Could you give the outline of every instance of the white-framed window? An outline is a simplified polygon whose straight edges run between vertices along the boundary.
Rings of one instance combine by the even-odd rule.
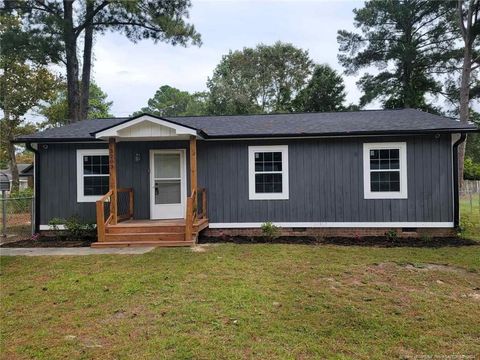
[[[272,146],[248,146],[248,153],[249,183],[249,200],[284,200],[289,198],[288,169],[288,145],[274,145]]]
[[[406,142],[388,142],[383,143],[363,143],[364,174],[364,199],[406,199],[408,194],[407,189],[407,147]]]
[[[109,156],[108,149],[82,149],[77,151],[77,202],[94,202],[109,191]]]

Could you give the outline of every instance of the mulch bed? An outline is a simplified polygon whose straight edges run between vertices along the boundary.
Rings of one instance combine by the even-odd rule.
[[[215,243],[225,243],[248,244],[266,243],[283,244],[300,244],[311,245],[328,244],[346,246],[390,247],[457,247],[464,246],[479,245],[479,243],[474,241],[455,237],[439,237],[426,239],[416,238],[406,238],[388,239],[382,236],[378,237],[362,237],[358,238],[342,237],[336,237],[318,238],[310,236],[285,236],[272,239],[261,237],[231,236],[214,237],[200,236],[198,244]],[[89,247],[96,239],[90,238],[79,240],[69,240],[52,237],[46,237],[35,240],[31,239],[12,242],[0,245],[0,247],[7,248],[24,248],[47,247]]]
[[[45,238],[41,238],[37,240],[30,239],[11,242],[4,244],[0,245],[0,247],[5,248],[35,248],[58,247],[90,247],[91,243],[96,241],[96,239],[70,240],[61,239],[50,237]]]
[[[389,239],[383,236],[373,237],[375,236],[354,238],[348,237],[328,237],[324,238],[308,236],[297,237],[291,236],[285,236],[272,239],[261,237],[231,236],[214,237],[200,236],[199,241],[200,244],[211,243],[229,243],[246,244],[265,243],[288,244],[305,244],[309,245],[324,244],[329,244],[347,246],[391,247],[453,247],[479,245],[479,243],[474,241],[455,237],[438,237],[426,239],[416,238],[405,238]]]

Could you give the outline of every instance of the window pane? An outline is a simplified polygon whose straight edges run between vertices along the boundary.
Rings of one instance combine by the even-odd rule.
[[[282,162],[274,162],[273,165],[273,171],[282,171]]]
[[[382,160],[384,159],[380,160],[380,169],[388,169],[390,168],[389,164],[389,160]]]
[[[390,152],[390,159],[399,159],[399,149],[391,149]]]
[[[180,171],[180,154],[154,154],[154,174],[155,178],[181,178]]]
[[[273,171],[273,162],[269,161],[270,162],[265,162],[264,165],[264,171]]]
[[[400,182],[391,182],[390,185],[390,191],[398,191],[396,192],[400,191]]]
[[[84,176],[84,195],[87,196],[98,195],[102,195],[106,194],[109,190],[109,176]]]
[[[370,177],[371,182],[370,187],[372,192],[396,192],[400,191],[400,171],[378,171],[376,172],[371,172]]]
[[[255,174],[255,191],[258,193],[282,193],[282,174]]]
[[[155,180],[155,204],[176,204],[181,203],[181,180]]]

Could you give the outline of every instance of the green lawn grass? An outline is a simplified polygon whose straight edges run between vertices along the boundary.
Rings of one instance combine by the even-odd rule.
[[[480,241],[480,193],[472,195],[471,202],[469,196],[465,196],[461,198],[460,203],[461,225],[465,228],[462,236],[471,239]]]
[[[194,252],[187,248],[159,249],[143,255],[126,256],[46,257],[1,257],[1,305],[0,309],[1,359],[236,359],[240,358],[275,359],[306,359],[310,358],[365,359],[419,358],[423,355],[480,355],[480,246],[437,248],[383,248],[266,244],[251,245],[222,244],[204,247],[205,252]]]

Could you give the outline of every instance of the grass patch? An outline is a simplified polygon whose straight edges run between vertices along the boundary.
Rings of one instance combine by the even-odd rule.
[[[462,237],[469,239],[480,241],[480,193],[476,193],[478,194],[473,194],[471,200],[469,196],[463,197],[460,200],[460,214],[461,219],[460,223],[464,230],[462,233]]]
[[[206,251],[194,252],[189,249],[158,249],[150,253],[135,256],[23,257],[1,258],[1,357],[7,359],[126,359],[171,358],[175,359],[300,358],[375,359],[411,357],[422,355],[480,354],[478,323],[480,316],[480,246],[452,248],[378,248],[268,244],[244,245],[224,244],[204,247]]]

